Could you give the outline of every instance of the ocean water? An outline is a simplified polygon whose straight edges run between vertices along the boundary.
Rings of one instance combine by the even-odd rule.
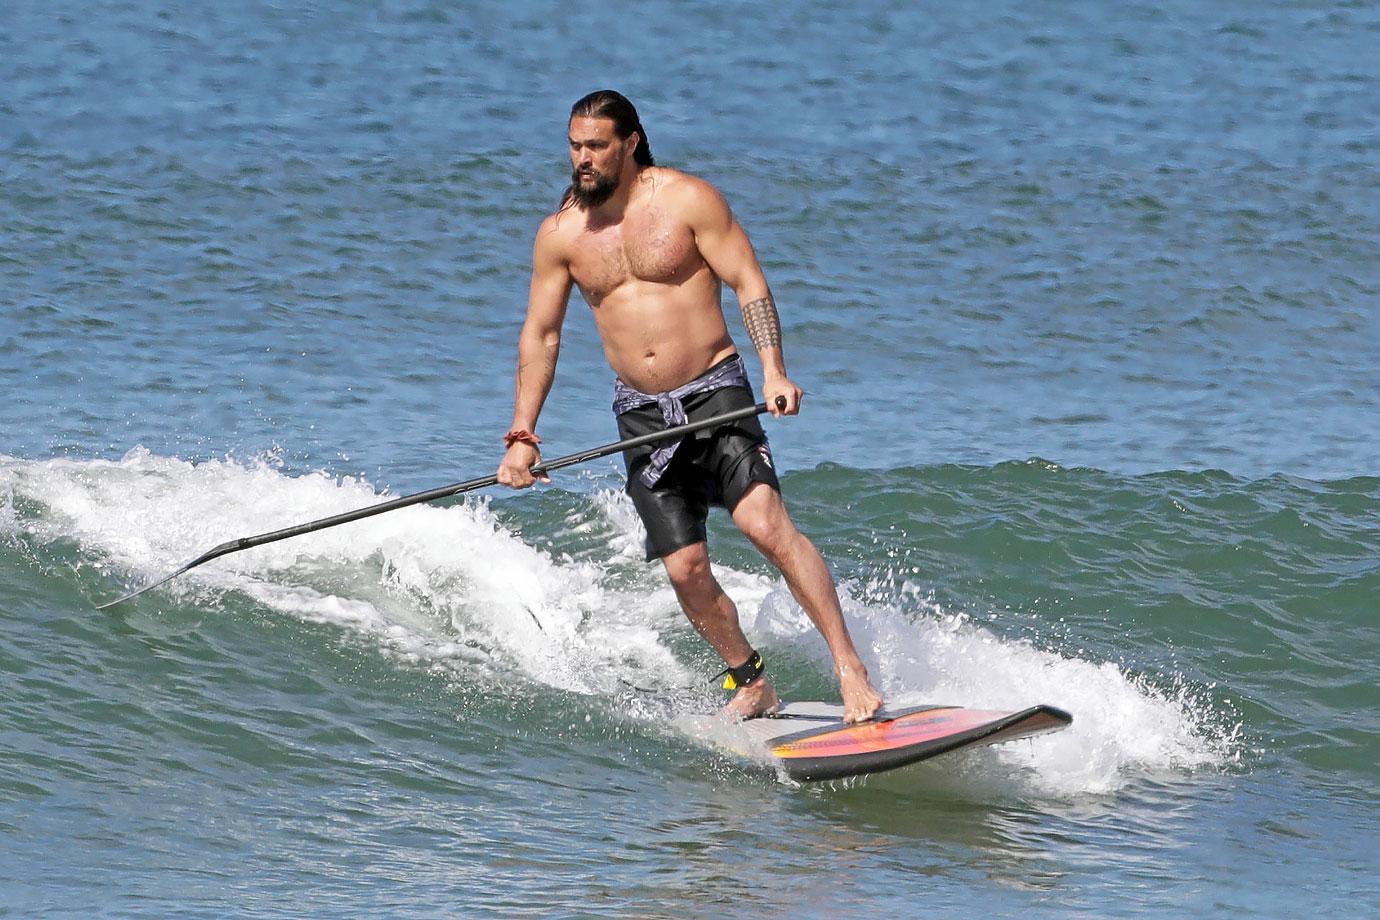
[[[1356,3],[942,4],[283,4],[17,3],[0,16],[0,916],[792,916],[1380,916],[1380,624],[1380,389],[1380,65],[1380,4]],[[768,423],[791,511],[835,569],[855,638],[889,702],[1011,707],[1047,702],[1074,713],[1071,729],[848,784],[794,785],[665,726],[675,716],[714,709],[717,662],[686,624],[659,569],[641,562],[639,527],[611,458],[560,472],[552,486],[416,507],[223,558],[110,612],[93,608],[220,543],[493,471],[508,418],[533,231],[565,186],[564,118],[573,99],[607,85],[635,99],[658,159],[718,184],[752,237],[782,309],[789,369],[808,394],[800,417]],[[823,645],[778,578],[720,514],[710,524],[717,570],[784,695],[827,698],[835,693]],[[540,432],[552,457],[613,441],[609,372],[578,296]]]

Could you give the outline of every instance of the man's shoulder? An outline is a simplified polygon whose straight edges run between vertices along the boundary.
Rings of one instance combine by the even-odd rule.
[[[710,182],[702,178],[677,170],[664,167],[655,167],[657,174],[654,178],[654,195],[649,199],[669,205],[670,211],[691,225],[697,225],[706,220],[712,221],[729,212],[728,204],[723,194]]]
[[[572,205],[563,205],[562,207],[548,215],[541,223],[537,231],[537,242],[558,243],[576,233],[583,221],[581,212]]]
[[[656,188],[688,199],[722,199],[722,193],[708,180],[674,168],[658,166],[648,168]]]
[[[553,267],[568,264],[572,248],[572,242],[579,233],[579,226],[582,222],[582,216],[575,207],[564,207],[547,216],[538,227],[533,243],[533,256],[535,265]]]

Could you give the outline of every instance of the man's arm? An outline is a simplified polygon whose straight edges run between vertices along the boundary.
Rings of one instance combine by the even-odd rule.
[[[786,376],[780,321],[773,298],[750,241],[721,194],[709,184],[692,178],[687,191],[687,218],[694,233],[697,247],[713,272],[734,290],[741,308],[745,327],[760,358],[764,373],[763,394],[773,414],[796,415],[803,392]],[[776,396],[785,396],[787,404],[783,414],[776,409]]]
[[[509,434],[520,438],[512,440],[497,472],[498,482],[516,488],[526,488],[535,481],[529,469],[540,459],[535,443],[536,422],[554,379],[559,352],[561,327],[565,316],[572,283],[569,267],[554,240],[552,219],[548,219],[539,229],[533,251],[533,269],[529,292],[528,312],[519,336],[514,412]],[[530,439],[521,439],[521,433],[526,433]]]

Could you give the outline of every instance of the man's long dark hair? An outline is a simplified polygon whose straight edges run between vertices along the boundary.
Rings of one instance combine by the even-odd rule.
[[[613,122],[614,132],[620,139],[625,140],[635,131],[639,136],[639,141],[633,153],[634,162],[641,166],[655,166],[648,138],[633,103],[617,91],[604,89],[590,93],[580,99],[571,107],[570,119],[578,117],[607,118]],[[572,201],[573,184],[566,189],[562,199],[562,208]]]

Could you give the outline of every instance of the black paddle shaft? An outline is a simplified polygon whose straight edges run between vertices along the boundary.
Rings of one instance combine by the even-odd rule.
[[[498,484],[497,475],[484,477],[456,483],[397,498],[360,509],[270,532],[236,539],[220,544],[168,575],[120,598],[97,607],[103,609],[115,606],[156,587],[204,563],[225,555],[340,525],[416,504],[433,501]],[[623,440],[533,466],[531,472],[538,475],[658,441],[670,439],[767,412],[768,404],[764,402],[698,421]],[[785,397],[777,396],[778,411],[786,409]]]

